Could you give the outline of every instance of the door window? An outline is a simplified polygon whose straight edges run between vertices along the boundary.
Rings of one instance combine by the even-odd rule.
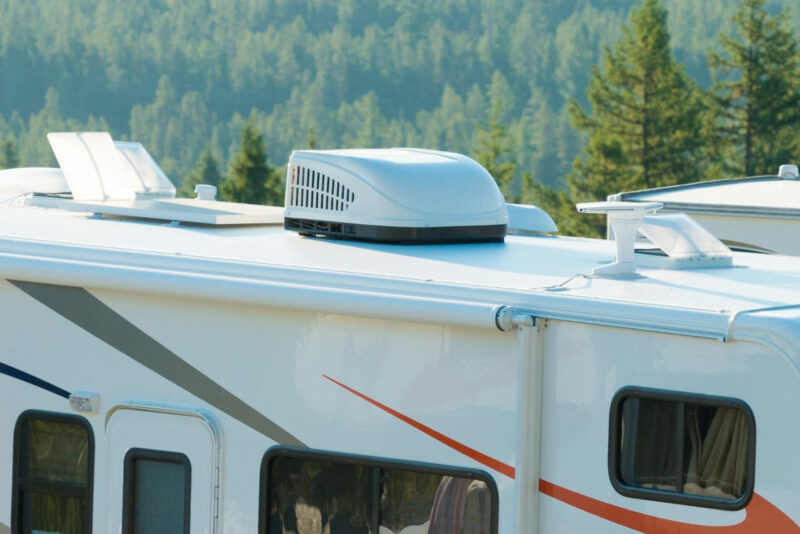
[[[144,449],[130,449],[125,458],[125,465],[123,499],[123,534],[188,534],[190,522],[191,482],[191,467],[189,459],[184,454]]]

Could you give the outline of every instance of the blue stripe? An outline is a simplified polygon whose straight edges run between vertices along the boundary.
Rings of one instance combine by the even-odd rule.
[[[70,393],[52,384],[30,374],[0,362],[0,373],[30,384],[65,398],[69,399]]]

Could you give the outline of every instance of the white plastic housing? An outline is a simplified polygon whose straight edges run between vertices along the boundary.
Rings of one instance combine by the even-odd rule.
[[[778,176],[783,179],[796,179],[800,178],[800,171],[797,165],[786,164],[788,165],[781,165],[779,169]]]
[[[0,170],[0,197],[23,195],[32,193],[53,194],[69,193],[70,189],[61,169],[55,168],[31,167],[29,168],[19,168]]]
[[[615,238],[617,256],[613,263],[595,268],[592,272],[593,276],[623,278],[636,276],[636,267],[634,258],[636,237],[646,215],[654,212],[663,207],[663,203],[655,202],[642,203],[609,201],[577,204],[578,211],[582,213],[600,214],[605,213]]]
[[[360,149],[321,151],[302,150],[293,152],[289,160],[286,183],[285,217],[387,227],[420,228],[505,225],[508,221],[504,199],[494,180],[482,166],[468,157],[454,153],[408,148]]]
[[[194,191],[198,200],[212,201],[216,199],[217,189],[215,186],[208,184],[196,184]]]
[[[729,248],[699,224],[684,213],[646,216],[638,231],[671,258],[685,260],[714,260],[721,259],[730,260],[732,254]]]
[[[47,134],[48,140],[55,155],[74,199],[81,201],[132,200],[138,197],[174,197],[176,192],[174,185],[141,144],[130,142],[114,142],[108,132],[62,132]]]
[[[47,138],[63,172],[73,197],[77,200],[133,200],[136,196],[135,191],[127,177],[121,154],[115,147],[112,139],[107,132],[61,132],[47,134]]]
[[[556,232],[558,229],[555,223],[548,213],[534,205],[507,204],[506,207],[509,221],[507,229],[509,234],[514,234],[527,235],[532,234],[536,235]]]
[[[122,157],[123,166],[127,169],[126,177],[137,196],[175,197],[176,189],[168,177],[140,142],[123,142],[115,141],[114,146]]]

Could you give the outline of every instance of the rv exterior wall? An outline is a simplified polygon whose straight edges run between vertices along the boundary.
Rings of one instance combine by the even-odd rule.
[[[312,448],[488,470],[499,485],[501,532],[510,532],[504,523],[514,516],[514,481],[457,452],[334,383],[327,376],[508,465],[514,465],[514,447],[516,336],[500,332],[302,312],[222,303],[198,305],[196,301],[94,289],[92,294],[164,347]],[[0,335],[6,340],[3,362],[67,389],[100,392],[103,403],[99,414],[86,416],[96,436],[96,476],[94,532],[106,532],[121,503],[109,501],[111,470],[122,466],[108,466],[107,419],[113,407],[131,402],[203,410],[218,426],[222,436],[221,533],[255,533],[258,520],[259,469],[264,452],[277,443],[208,401],[201,400],[202,391],[188,391],[107,344],[4,281],[0,286],[0,313],[19,319],[0,323]],[[5,401],[0,408],[0,421],[10,429],[22,411],[30,408],[70,413],[69,400],[0,374]],[[0,480],[11,481],[12,450],[0,447]],[[0,484],[0,503],[9,503],[11,483]],[[0,508],[0,524],[10,524],[9,507]]]
[[[517,337],[503,332],[208,302],[97,289],[91,293],[147,336],[306,445],[318,449],[487,470],[499,489],[499,534],[515,534],[515,497]],[[799,463],[793,460],[800,445],[800,428],[774,416],[777,409],[800,404],[796,360],[752,342],[728,342],[551,320],[541,334],[544,361],[542,387],[541,480],[623,509],[695,524],[729,524],[743,514],[625,497],[613,490],[608,473],[609,410],[612,398],[622,387],[635,386],[739,398],[751,407],[758,425],[756,492],[784,511],[800,510]],[[263,455],[276,441],[242,422],[241,411],[213,400],[194,382],[173,383],[158,365],[144,365],[125,353],[124,344],[114,348],[5,281],[0,285],[0,313],[10,319],[0,323],[0,335],[5,340],[3,362],[70,391],[97,391],[103,400],[99,414],[86,414],[95,436],[94,532],[119,531],[119,467],[109,460],[121,446],[107,440],[112,414],[130,403],[203,412],[220,433],[219,533],[255,532],[258,521],[259,470]],[[623,527],[544,492],[540,497],[540,533],[560,532],[565,524],[580,532],[628,532]],[[11,429],[21,412],[32,408],[70,414],[68,399],[1,375],[5,402],[0,407],[0,422]],[[11,480],[13,452],[0,447],[0,480]],[[131,430],[129,447],[144,447],[150,433]],[[9,503],[11,484],[0,484],[0,503]],[[9,506],[0,509],[0,524],[9,524]]]
[[[753,410],[756,422],[756,493],[785,511],[800,509],[800,490],[785,491],[786,487],[795,487],[790,479],[800,475],[800,463],[777,465],[769,459],[792,457],[800,442],[800,427],[774,416],[776,398],[781,405],[800,401],[796,360],[759,344],[747,342],[721,342],[661,334],[654,334],[556,321],[550,321],[544,340],[545,365],[543,382],[542,459],[541,479],[608,504],[657,518],[667,518],[694,525],[728,525],[741,522],[746,514],[623,497],[611,485],[608,472],[609,408],[615,393],[625,385],[742,399]],[[625,519],[624,514],[595,515],[575,512],[575,508],[545,495],[542,499],[540,532],[558,532],[566,523],[577,532],[629,532],[613,521]]]

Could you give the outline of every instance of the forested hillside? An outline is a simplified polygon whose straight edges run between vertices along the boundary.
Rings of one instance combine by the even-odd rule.
[[[53,164],[45,137],[46,131],[109,129],[116,138],[142,141],[178,186],[207,147],[225,170],[238,148],[241,127],[249,117],[265,138],[270,164],[284,164],[292,148],[407,145],[451,150],[475,155],[490,148],[490,131],[499,127],[510,148],[514,188],[519,189],[524,177],[560,190],[589,137],[573,127],[566,109],[573,97],[582,108],[591,108],[587,91],[593,67],[602,63],[603,50],[619,41],[631,9],[641,3],[631,0],[147,0],[0,0],[0,140],[8,153],[16,152],[21,165]],[[701,88],[712,85],[707,52],[720,49],[719,34],[732,34],[738,0],[664,0],[674,57]],[[765,8],[774,14],[785,8],[795,27],[800,26],[800,1],[769,0]]]

